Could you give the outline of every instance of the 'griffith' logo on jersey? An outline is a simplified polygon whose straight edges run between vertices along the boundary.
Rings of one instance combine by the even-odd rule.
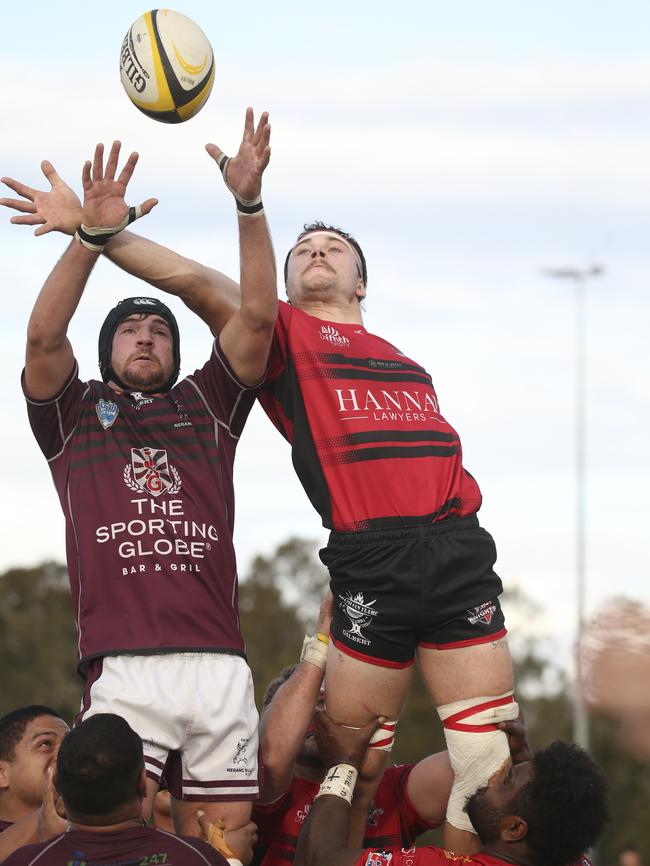
[[[123,475],[125,483],[130,489],[136,492],[143,490],[156,497],[162,494],[175,494],[180,490],[182,482],[178,471],[168,462],[166,450],[145,447],[131,449],[132,462],[125,467]]]
[[[343,634],[349,639],[365,646],[369,646],[372,642],[362,634],[361,628],[369,625],[372,621],[373,617],[377,616],[378,611],[372,607],[376,600],[365,603],[363,593],[358,593],[355,595],[348,591],[345,597],[339,595],[339,608],[345,612],[350,619],[351,623],[351,630],[343,630]]]
[[[475,625],[481,623],[485,625],[489,625],[496,610],[496,605],[491,600],[476,607],[467,610],[467,620],[471,625]]]
[[[320,332],[320,338],[336,346],[345,347],[349,345],[350,341],[344,336],[340,335],[337,329],[330,325],[321,325]]]

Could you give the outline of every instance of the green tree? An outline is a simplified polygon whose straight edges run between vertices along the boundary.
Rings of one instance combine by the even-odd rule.
[[[64,565],[48,562],[31,569],[13,568],[0,576],[0,663],[2,670],[2,688],[0,692],[0,715],[14,708],[33,703],[43,703],[56,709],[70,721],[79,710],[83,683],[76,671],[76,633],[70,598],[67,570]]]

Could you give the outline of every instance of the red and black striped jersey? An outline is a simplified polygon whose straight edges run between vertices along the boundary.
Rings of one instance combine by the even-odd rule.
[[[118,392],[100,381],[81,382],[75,369],[60,393],[48,401],[35,401],[26,394],[31,428],[49,464],[66,520],[66,551],[78,637],[80,669],[92,658],[111,654],[204,649],[245,654],[239,627],[236,565],[232,537],[234,519],[233,466],[236,444],[258,389],[240,384],[216,344],[208,363],[163,395],[154,396],[137,392]]]
[[[382,851],[364,851],[355,861],[354,866],[511,866],[512,861],[482,852],[469,855],[462,855],[439,848],[428,846],[419,848],[399,849],[395,848]]]
[[[281,866],[294,860],[298,837],[320,787],[318,782],[294,778],[288,791],[272,804],[254,803],[252,819],[257,825],[258,841],[255,847],[254,861],[262,866]],[[364,831],[363,847],[383,848],[410,844],[417,836],[438,825],[426,822],[418,814],[407,793],[407,783],[414,765],[393,765],[385,770],[375,794],[370,803]]]
[[[441,414],[431,377],[425,370],[386,341],[367,332],[361,325],[323,321],[280,301],[266,384],[258,397],[271,420],[291,444],[294,467],[305,490],[326,527],[342,532],[432,523],[446,518],[473,515],[481,506],[481,494],[475,479],[462,467],[462,450],[458,435]]]

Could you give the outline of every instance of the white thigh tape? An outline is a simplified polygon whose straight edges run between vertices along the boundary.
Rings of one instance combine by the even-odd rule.
[[[451,765],[454,771],[455,778],[447,809],[447,821],[455,828],[475,832],[464,809],[468,797],[487,783],[488,779],[510,758],[507,736],[495,726],[499,723],[518,718],[519,708],[513,697],[513,691],[491,697],[479,697],[453,702],[436,708],[443,725]]]

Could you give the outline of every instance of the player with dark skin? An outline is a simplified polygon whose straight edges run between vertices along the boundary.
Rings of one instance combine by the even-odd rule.
[[[60,794],[68,820],[64,831],[53,840],[17,850],[6,862],[18,866],[26,866],[36,861],[56,866],[61,866],[85,857],[97,864],[121,862],[207,864],[226,866],[226,859],[204,841],[170,834],[146,825],[142,806],[147,794],[146,775],[140,738],[120,716],[105,713],[90,717],[71,732],[58,756],[54,783]],[[91,849],[92,854],[78,855],[78,851]],[[250,862],[250,848],[243,860]]]
[[[330,764],[322,756],[314,732],[314,722],[319,711],[325,707],[324,671],[318,664],[305,658],[299,663],[284,670],[271,682],[265,695],[260,720],[260,749],[264,766],[264,777],[259,802],[254,805],[253,817],[261,829],[267,821],[269,827],[278,827],[278,816],[287,810],[287,817],[280,828],[280,838],[267,838],[260,828],[260,844],[271,850],[270,859],[274,862],[291,854],[292,840],[284,838],[283,829],[299,802],[302,811],[313,801],[305,796],[303,787],[292,796],[294,779],[321,784]],[[453,774],[447,751],[425,756],[410,769],[401,782],[401,795],[417,814],[421,828],[440,826],[444,822],[449,795],[453,781]],[[531,755],[522,718],[499,725],[506,734],[513,761],[519,763],[530,760]],[[328,635],[332,616],[332,598],[329,592],[321,604],[316,631],[322,635]],[[373,834],[384,835],[390,825],[381,817],[375,817]],[[385,792],[383,803],[392,811],[393,805]],[[409,841],[404,834],[405,819],[401,819],[403,841]]]
[[[46,707],[33,705],[10,712],[0,719],[0,825],[9,824],[0,835],[0,861],[17,848],[29,843],[45,839],[65,829],[65,823],[56,811],[56,794],[52,786],[51,779],[59,747],[69,728],[65,721]]]
[[[490,866],[515,863],[519,866],[569,866],[576,863],[597,841],[608,819],[607,786],[600,770],[585,751],[576,746],[557,741],[527,761],[511,765],[507,763],[491,777],[488,783],[469,798],[466,807],[480,839],[480,850],[476,854],[462,857],[441,849],[428,847],[372,853],[350,847],[346,844],[350,807],[342,795],[322,792],[316,799],[301,834],[294,866],[407,866],[432,866],[454,860]],[[317,716],[316,733],[321,753],[331,768],[329,776],[340,776],[344,769],[339,765],[361,766],[369,739],[382,719],[372,719],[361,729],[355,731],[338,725],[323,711]]]

